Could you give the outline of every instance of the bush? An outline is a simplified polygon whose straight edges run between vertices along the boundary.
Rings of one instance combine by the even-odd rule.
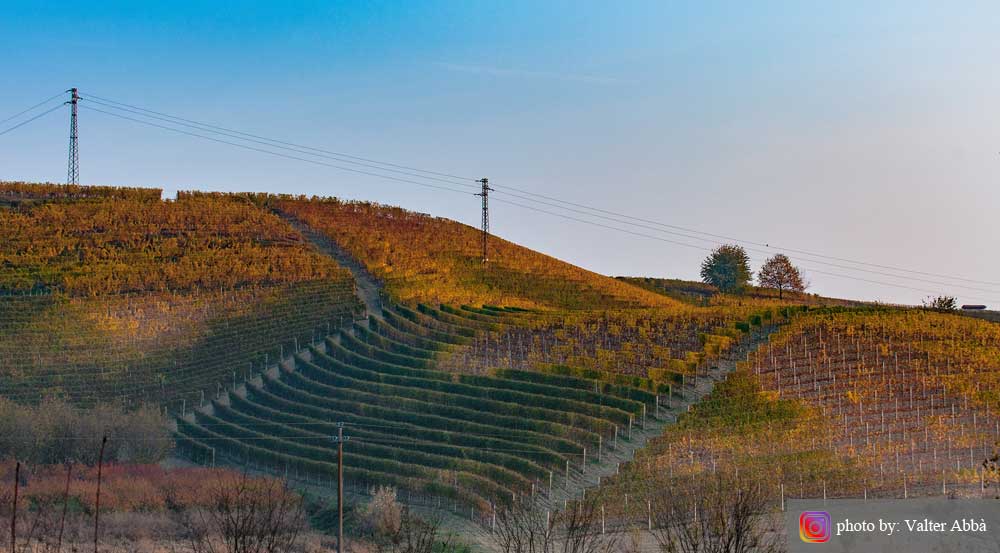
[[[926,309],[942,312],[948,312],[957,310],[957,301],[955,297],[951,296],[939,296],[934,298],[928,297],[923,302],[923,307]]]
[[[78,462],[90,465],[97,463],[102,435],[109,439],[105,452],[105,460],[109,462],[128,463],[154,463],[160,461],[172,450],[172,440],[165,421],[157,409],[145,406],[128,412],[116,405],[103,405],[90,409],[79,408],[59,399],[49,397],[36,406],[19,404],[0,398],[0,457],[10,457],[32,464],[54,464],[68,462]]]

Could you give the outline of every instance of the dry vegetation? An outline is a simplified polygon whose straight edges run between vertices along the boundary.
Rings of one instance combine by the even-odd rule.
[[[14,462],[3,462],[0,466],[0,522],[6,530],[15,529],[11,552],[15,553],[96,550],[102,552],[225,553],[279,553],[321,551],[329,550],[329,540],[309,531],[302,497],[286,488],[284,482],[225,470],[194,468],[166,470],[156,465],[112,465],[103,467],[99,480],[97,468],[73,465],[40,466],[30,469],[21,465],[15,525],[14,514]],[[97,507],[98,488],[101,492],[99,517]]]

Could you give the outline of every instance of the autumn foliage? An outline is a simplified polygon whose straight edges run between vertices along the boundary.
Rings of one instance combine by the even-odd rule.
[[[110,399],[134,405],[144,401],[182,408],[261,367],[278,356],[350,319],[360,307],[350,273],[314,248],[283,219],[240,196],[180,193],[178,201],[160,201],[160,190],[0,183],[0,383],[0,395],[21,401],[35,402],[53,393],[87,405]]]
[[[228,197],[187,197],[171,202],[152,201],[126,197],[96,197],[85,201],[40,203],[0,210],[0,225],[5,231],[0,237],[0,293],[59,291],[74,296],[90,296],[131,292],[192,290],[304,281],[342,276],[341,269],[330,259],[312,250],[297,232],[278,217],[247,202]]]
[[[671,307],[677,304],[669,299],[555,259],[494,236],[489,237],[490,261],[484,265],[481,259],[481,234],[478,229],[450,220],[374,203],[345,201],[334,198],[271,198],[274,206],[323,232],[364,263],[368,270],[384,281],[389,292],[402,301],[425,301],[435,303],[509,305],[527,307],[597,308],[620,307]]]

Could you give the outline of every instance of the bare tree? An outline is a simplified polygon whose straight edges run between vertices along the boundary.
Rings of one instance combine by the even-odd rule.
[[[702,474],[656,482],[650,480],[651,498],[650,503],[651,535],[661,551],[668,553],[769,553],[782,550],[780,532],[775,532],[767,498],[755,481],[727,474],[721,471],[713,475]]]
[[[398,528],[394,533],[382,536],[374,542],[375,548],[378,553],[423,553],[446,552],[453,550],[452,535],[441,532],[441,521],[436,518],[427,519],[416,516],[407,505],[401,509]]]
[[[417,516],[406,506],[401,506],[397,501],[396,490],[390,487],[380,487],[375,490],[372,499],[363,510],[362,534],[371,544],[377,553],[429,553],[450,551],[453,547],[450,535],[442,533],[440,519],[425,519]]]
[[[206,507],[185,513],[188,537],[192,550],[196,553],[284,553],[294,550],[298,543],[306,522],[300,496],[286,489],[280,480],[269,478],[253,478],[244,473],[238,476],[220,476],[213,484],[209,493],[210,499]]]
[[[807,286],[798,268],[793,265],[788,257],[779,253],[767,260],[762,267],[758,274],[758,282],[761,287],[778,289],[780,300],[784,290],[803,292]]]
[[[496,522],[491,532],[491,539],[503,553],[610,553],[616,550],[621,538],[619,533],[606,531],[602,520],[600,508],[601,504],[600,496],[595,495],[583,500],[570,502],[564,509],[554,512],[546,510],[541,504],[528,498],[519,499],[512,505],[496,510]]]

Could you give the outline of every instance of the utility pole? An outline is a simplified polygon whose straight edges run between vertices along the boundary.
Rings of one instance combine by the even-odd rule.
[[[78,89],[74,87],[68,90],[71,94],[71,100],[68,102],[71,106],[71,118],[67,183],[72,185],[79,184],[79,162],[78,139],[78,127],[77,123],[78,113],[78,101],[80,98],[78,94]]]
[[[485,264],[488,262],[488,254],[487,250],[489,230],[488,199],[488,192],[494,190],[488,186],[488,178],[484,177],[478,181],[482,184],[482,192],[475,195],[482,197],[482,263]]]
[[[343,445],[345,441],[349,440],[349,436],[344,436],[343,431],[344,422],[338,422],[337,427],[338,431],[337,436],[332,438],[338,447],[338,485],[337,490],[338,498],[337,502],[338,510],[338,526],[337,553],[343,553],[343,508],[344,504],[343,493]]]

